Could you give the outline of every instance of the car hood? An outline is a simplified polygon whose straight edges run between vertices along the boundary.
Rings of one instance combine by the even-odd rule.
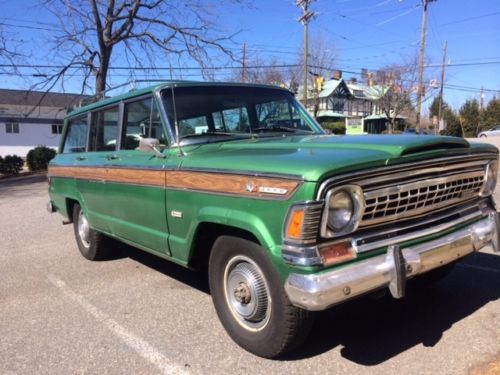
[[[435,136],[397,135],[350,136],[315,135],[313,136],[291,136],[247,139],[243,140],[200,145],[183,149],[186,155],[182,159],[181,169],[190,169],[195,168],[238,171],[244,173],[284,174],[298,176],[307,181],[317,181],[328,176],[346,172],[380,166],[454,155],[464,155],[483,152],[498,153],[497,147],[481,144],[472,144],[461,138]]]

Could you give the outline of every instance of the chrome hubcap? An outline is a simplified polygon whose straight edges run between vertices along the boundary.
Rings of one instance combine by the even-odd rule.
[[[226,267],[224,275],[224,285],[226,300],[233,315],[241,325],[250,330],[259,330],[266,326],[269,319],[271,309],[269,292],[267,284],[263,274],[259,267],[249,258],[243,256],[239,256],[230,260]]]
[[[83,213],[83,211],[80,211],[78,219],[78,234],[83,245],[87,248],[90,246],[90,228],[87,220]]]

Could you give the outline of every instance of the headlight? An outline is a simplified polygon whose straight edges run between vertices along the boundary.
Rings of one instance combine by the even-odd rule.
[[[326,196],[327,207],[324,212],[322,234],[325,237],[332,237],[350,233],[356,230],[362,216],[364,209],[364,199],[362,189],[356,185],[347,185],[330,190]]]
[[[498,169],[498,160],[494,160],[489,163],[488,164],[486,168],[485,179],[481,191],[480,195],[482,196],[486,196],[490,195],[494,192],[496,185],[497,181]]]
[[[354,205],[351,195],[347,192],[343,190],[340,190],[331,195],[328,204],[329,204],[328,225],[332,230],[337,232],[343,230],[351,221],[353,215]]]

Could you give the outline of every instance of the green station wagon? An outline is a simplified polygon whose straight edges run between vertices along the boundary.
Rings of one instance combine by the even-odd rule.
[[[472,252],[488,248],[498,251],[498,216],[492,196],[498,174],[498,150],[488,144],[471,144],[459,138],[409,135],[379,136],[336,136],[327,134],[287,90],[269,86],[186,82],[171,82],[97,102],[72,112],[66,119],[59,153],[49,166],[49,211],[58,211],[73,225],[77,244],[83,256],[93,261],[108,257],[116,239],[191,269],[207,269],[212,299],[221,322],[233,340],[248,351],[264,357],[277,357],[297,347],[309,332],[314,313],[367,293],[387,288],[395,299],[405,296],[406,280],[416,277],[431,282],[448,273],[457,260]]]

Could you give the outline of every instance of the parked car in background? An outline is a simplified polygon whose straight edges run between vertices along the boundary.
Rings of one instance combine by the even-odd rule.
[[[471,252],[486,249],[498,250],[498,218],[493,197],[498,171],[498,148],[488,144],[472,143],[453,137],[386,135],[328,135],[287,90],[269,86],[221,83],[171,82],[98,102],[74,111],[66,117],[61,148],[49,165],[49,212],[59,211],[73,225],[77,246],[84,257],[90,260],[104,259],[116,247],[110,239],[118,240],[191,269],[207,270],[212,300],[221,323],[236,343],[251,352],[269,359],[298,348],[310,330],[315,313],[364,294],[387,288],[394,298],[404,297],[407,279],[419,278],[430,283],[446,275],[458,260]]]
[[[495,136],[500,136],[500,125],[497,125],[491,128],[491,129],[480,132],[478,135],[479,138],[483,138]]]

